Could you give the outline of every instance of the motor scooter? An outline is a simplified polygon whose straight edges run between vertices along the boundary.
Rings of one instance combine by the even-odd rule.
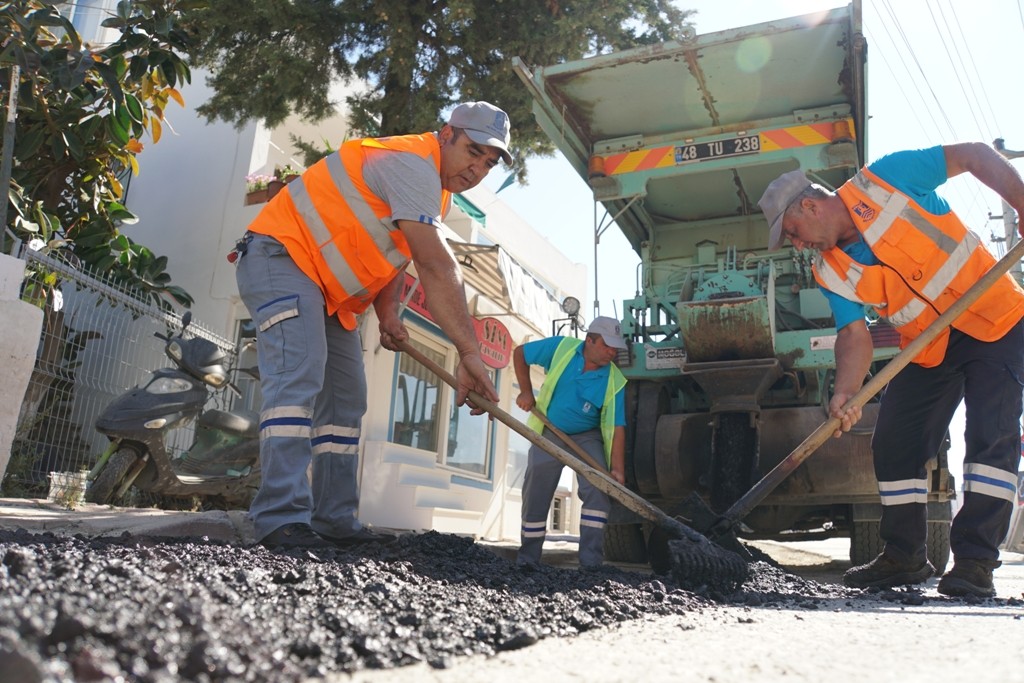
[[[85,497],[88,502],[101,504],[120,499],[132,487],[144,492],[171,497],[199,497],[212,506],[247,507],[258,487],[260,478],[258,416],[255,412],[229,412],[217,409],[203,410],[213,391],[231,390],[240,397],[239,389],[230,381],[223,351],[212,342],[201,337],[184,338],[192,313],[186,312],[182,320],[182,331],[176,335],[155,334],[165,342],[165,353],[175,366],[156,369],[145,382],[131,389],[110,403],[96,421],[96,429],[111,440],[110,446],[99,458],[89,474]],[[196,421],[195,438],[190,448],[179,455],[172,454],[167,445],[168,432]]]

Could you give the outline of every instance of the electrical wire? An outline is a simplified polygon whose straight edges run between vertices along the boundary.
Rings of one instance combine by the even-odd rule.
[[[953,48],[960,63],[960,69],[958,69],[952,53],[947,47],[945,52],[961,90],[964,95],[964,99],[978,128],[984,139],[991,140],[995,137],[990,128],[979,119],[975,109],[974,102],[977,98],[972,85],[970,94],[959,71],[964,70],[963,62],[942,8],[941,4],[936,4],[945,26],[946,32],[949,37],[947,42],[942,33],[942,28],[936,15],[932,8],[932,3],[928,3],[927,6],[934,25],[940,37],[946,45],[952,44]]]
[[[963,30],[963,25],[960,21],[955,9],[955,5],[951,0],[947,0],[954,19],[954,25],[958,28],[961,41],[968,56],[973,72],[973,79],[978,84],[991,117],[994,129],[997,133],[1002,130],[988,94],[987,90],[984,86],[984,81],[978,68],[968,41]],[[1020,0],[1018,0],[1018,7],[1020,10]],[[1024,14],[1021,19],[1024,20]]]

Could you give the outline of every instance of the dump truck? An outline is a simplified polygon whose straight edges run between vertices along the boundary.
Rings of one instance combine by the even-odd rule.
[[[592,190],[607,214],[594,225],[596,241],[606,221],[613,221],[640,258],[636,297],[622,301],[621,324],[629,343],[617,360],[627,379],[627,486],[670,514],[693,492],[721,514],[826,420],[834,383],[836,331],[830,308],[812,273],[813,252],[789,247],[767,251],[768,226],[757,204],[767,185],[782,173],[800,168],[819,184],[834,189],[853,176],[866,161],[866,52],[859,1],[846,7],[707,34],[688,33],[678,40],[547,66],[514,60],[514,69],[531,94],[536,121]],[[882,549],[877,530],[881,508],[869,445],[879,403],[864,405],[863,418],[851,432],[824,444],[741,521],[740,536],[750,539],[800,540],[848,535],[854,565],[869,561]],[[941,570],[948,561],[953,482],[946,464],[949,440],[929,465],[929,558]],[[607,531],[606,555],[613,560],[656,563],[657,531],[616,505]],[[873,319],[874,373],[898,352],[898,335],[885,321]]]

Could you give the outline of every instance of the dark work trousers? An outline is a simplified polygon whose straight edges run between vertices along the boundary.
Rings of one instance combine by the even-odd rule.
[[[875,471],[883,504],[880,531],[886,554],[904,561],[918,562],[926,559],[927,517],[926,504],[928,487],[925,465],[937,454],[954,413],[962,398],[966,406],[963,502],[951,528],[951,548],[954,558],[994,561],[998,558],[998,546],[1005,536],[1016,493],[1017,471],[1021,450],[1022,390],[1024,386],[1024,322],[1019,322],[1000,340],[985,343],[952,329],[943,363],[930,369],[911,363],[889,383],[883,396],[872,442]]]
[[[361,419],[366,410],[367,390],[359,332],[346,330],[335,316],[327,316],[322,290],[301,271],[278,240],[254,234],[245,253],[238,261],[236,274],[240,295],[258,328],[257,347],[263,404],[260,419],[261,486],[249,509],[258,540],[287,523],[309,523],[314,530],[336,537],[348,536],[362,529],[357,517],[358,497],[358,454]],[[312,459],[312,486],[307,473]]]
[[[517,564],[536,565],[540,562],[551,502],[564,466],[547,452],[534,445],[529,449],[527,466],[523,487],[521,546],[517,556]],[[611,505],[609,497],[577,474],[582,505],[580,521],[579,562],[582,567],[595,567],[603,564],[603,548],[604,534]],[[594,429],[570,436],[595,462],[604,465],[605,459],[602,436],[599,429]],[[557,445],[571,451],[555,434],[545,427],[542,435]]]

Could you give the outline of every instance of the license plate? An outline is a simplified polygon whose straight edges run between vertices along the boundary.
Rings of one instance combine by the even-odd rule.
[[[715,159],[760,153],[760,140],[759,135],[750,135],[730,139],[675,146],[675,161],[676,165]]]

